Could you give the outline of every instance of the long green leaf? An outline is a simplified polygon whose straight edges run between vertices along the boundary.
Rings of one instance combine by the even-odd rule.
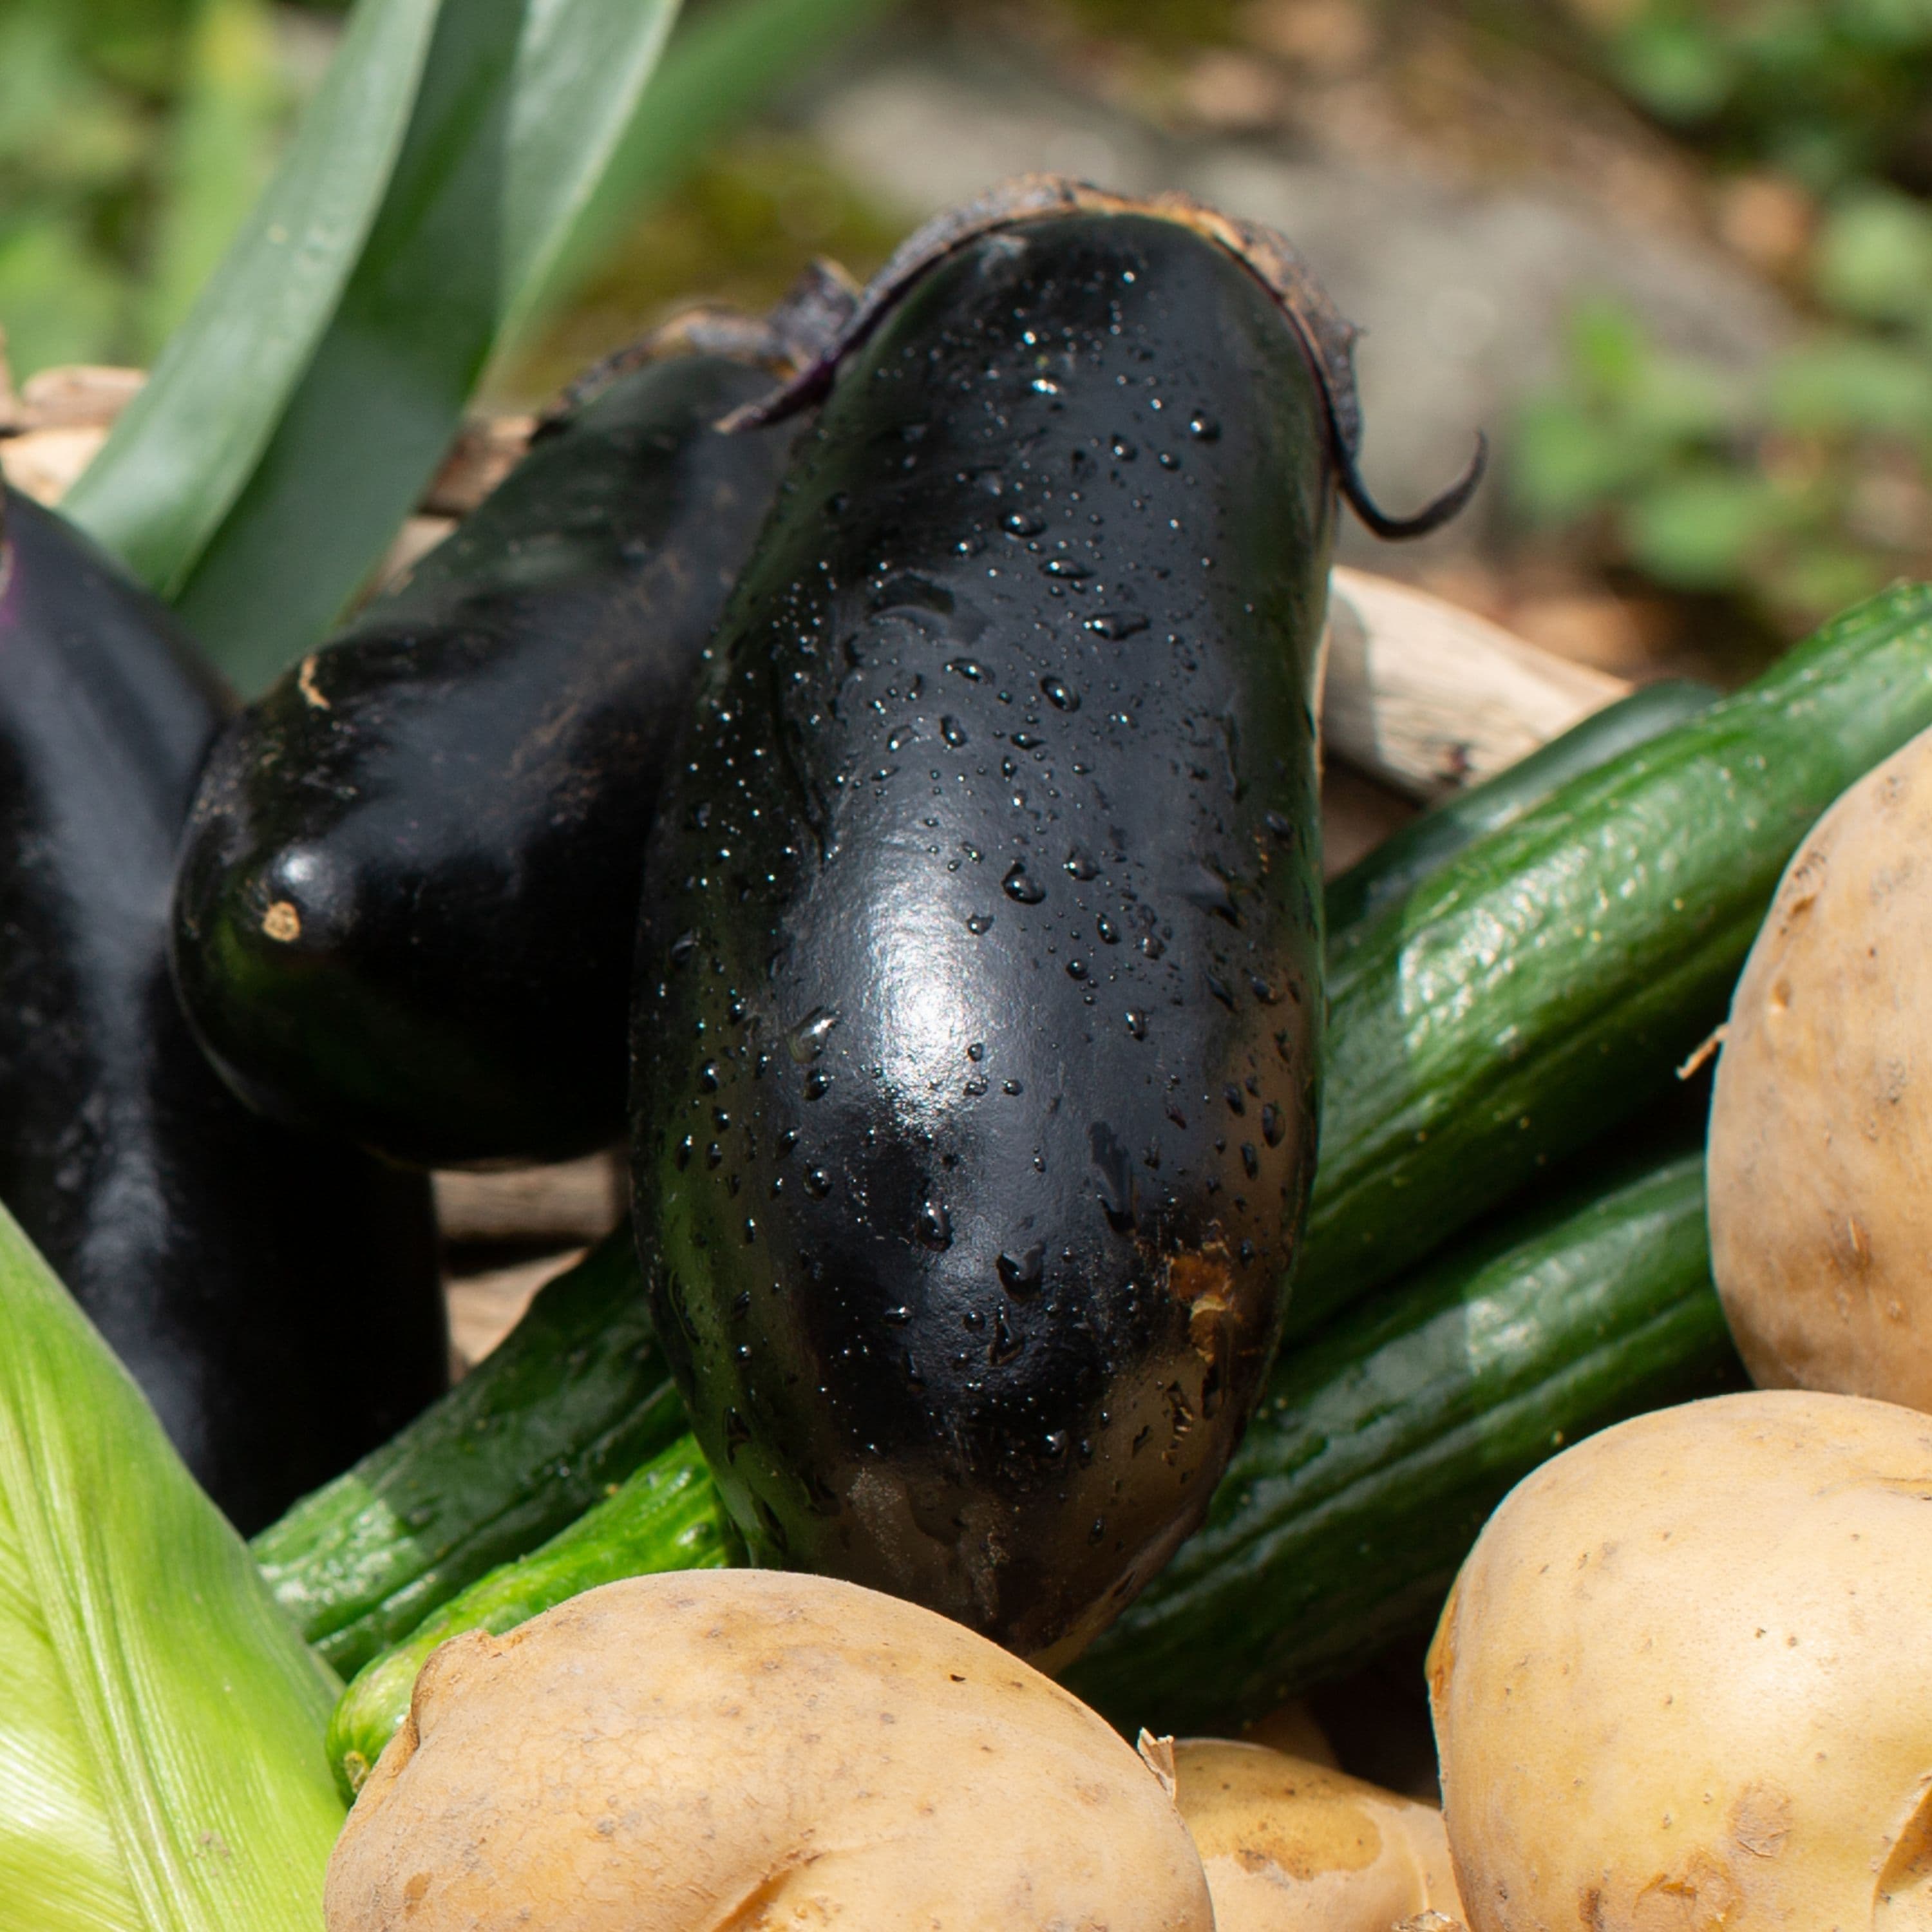
[[[461,0],[442,10],[412,117],[383,203],[334,319],[239,498],[176,596],[177,605],[218,663],[244,689],[258,688],[320,634],[366,578],[445,452],[475,382],[506,323],[543,281],[632,124],[676,10],[676,0]]]
[[[335,310],[376,216],[407,127],[440,0],[361,0],[330,70],[283,166],[108,442],[64,501],[63,510],[164,595],[176,592],[249,481]]]
[[[332,1685],[277,1609],[240,1540],[181,1464],[144,1399],[4,1209],[0,1209],[0,1924],[33,1932],[318,1932],[322,1870],[343,1815],[322,1750]]]

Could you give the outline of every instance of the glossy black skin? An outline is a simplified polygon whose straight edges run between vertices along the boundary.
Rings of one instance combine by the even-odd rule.
[[[688,354],[626,374],[550,432],[408,581],[241,714],[218,745],[196,799],[176,900],[175,960],[181,992],[206,1048],[237,1094],[270,1118],[341,1135],[398,1162],[431,1166],[561,1159],[611,1142],[622,1132],[628,991],[643,850],[669,740],[685,715],[698,656],[772,496],[794,426],[727,438],[709,425],[772,380],[759,367],[714,354]]]
[[[1275,300],[1232,255],[1175,224],[1141,216],[1079,214],[986,234],[925,273],[843,372],[730,604],[650,851],[633,1052],[635,1216],[662,1337],[734,1515],[768,1556],[909,1596],[1051,1664],[1104,1625],[1199,1519],[1262,1382],[1312,1173],[1318,1087],[1319,841],[1310,692],[1335,501],[1322,394]]]
[[[432,1208],[425,1180],[260,1122],[232,1098],[204,1060],[174,998],[167,964],[168,902],[176,846],[197,770],[228,706],[164,611],[55,516],[10,494],[0,529],[0,1196],[129,1368],[197,1479],[244,1533],[390,1435],[444,1388],[448,1360]]]

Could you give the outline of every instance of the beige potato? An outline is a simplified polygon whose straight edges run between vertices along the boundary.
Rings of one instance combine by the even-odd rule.
[[[1727,1396],[1642,1416],[1592,1436],[1540,1467],[1504,1501],[1467,1560],[1438,1626],[1428,1666],[1450,1847],[1471,1932],[1923,1932],[1932,1925],[1932,1419],[1912,1410],[1848,1396],[1782,1390]]]
[[[1320,1766],[1338,1768],[1338,1760],[1330,1742],[1305,1700],[1291,1697],[1246,1726],[1241,1734],[1242,1742],[1258,1744]]]
[[[1218,1932],[1383,1932],[1424,1912],[1458,1913],[1442,1816],[1436,1809],[1330,1768],[1250,1743],[1198,1738],[1174,1746],[1178,1802],[1205,1868]]]
[[[1212,1932],[1212,1913],[1201,1863],[1164,1784],[1100,1717],[1028,1666],[940,1616],[847,1583],[808,1576],[740,1570],[647,1576],[592,1589],[500,1638],[473,1632],[437,1651],[418,1678],[411,1713],[364,1786],[329,1864],[324,1908],[331,1932],[766,1932],[836,1926],[843,1932]]]
[[[1714,1277],[1742,1355],[1758,1384],[1868,1395],[1932,1411],[1932,732],[1915,739],[1846,792],[1820,822],[1788,868],[1736,988],[1716,1078],[1709,1137],[1708,1185]]]

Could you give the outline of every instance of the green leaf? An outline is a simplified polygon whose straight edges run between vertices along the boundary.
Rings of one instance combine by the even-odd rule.
[[[1639,566],[1660,581],[1685,590],[1720,590],[1735,586],[1754,550],[1778,530],[1787,517],[1788,509],[1772,484],[1760,477],[1736,472],[1711,472],[1674,478],[1648,491],[1628,509],[1624,523],[1631,552]]]
[[[4,322],[4,343],[14,374],[22,376],[51,363],[100,360],[112,353],[122,310],[119,288],[110,266],[88,243],[79,221],[44,214],[11,232],[0,228],[0,322]]]
[[[1872,556],[1823,536],[1777,552],[1766,572],[1774,592],[1802,622],[1817,620],[1820,614],[1838,610],[1881,589],[1893,573],[1892,568]]]
[[[175,593],[176,604],[216,661],[244,690],[257,689],[317,638],[365,580],[445,453],[468,398],[501,332],[546,279],[632,123],[675,10],[675,0],[462,0],[442,8],[406,140],[385,198],[332,321],[230,512]]]
[[[1646,360],[1640,378],[1627,400],[1625,414],[1629,433],[1655,450],[1678,449],[1726,440],[1740,428],[1748,399],[1740,385],[1711,366],[1685,357],[1654,353]]]
[[[1814,277],[1820,298],[1849,316],[1881,322],[1920,320],[1932,315],[1932,213],[1918,201],[1889,188],[1868,187],[1832,208],[1816,244]]]
[[[1923,437],[1932,436],[1932,359],[1924,351],[1876,338],[1850,336],[1813,342],[1788,352],[1770,372],[1769,399],[1773,420],[1780,428],[1796,433],[1834,436],[1858,430]]]
[[[1631,487],[1643,474],[1646,453],[1597,413],[1580,408],[1566,396],[1554,395],[1532,399],[1517,411],[1508,448],[1508,474],[1512,500],[1533,521],[1561,525],[1582,516]]]
[[[323,1754],[332,1684],[276,1608],[242,1542],[189,1476],[136,1387],[2,1208],[0,1211],[0,1919],[32,1932],[318,1932],[322,1870],[343,1816]]]
[[[362,0],[326,79],[274,180],[104,447],[63,502],[63,512],[114,551],[139,576],[164,595],[178,592],[254,472],[338,304],[374,220],[406,127],[440,0]]]
[[[142,141],[139,123],[88,70],[82,58],[83,34],[48,0],[19,1],[0,10],[0,160],[48,190],[73,191],[112,188],[139,160]]]
[[[1613,50],[1613,61],[1620,79],[1646,106],[1666,118],[1688,122],[1708,116],[1724,106],[1736,82],[1736,62],[1700,10],[1672,8],[1655,8],[1640,16],[1621,34]]]
[[[1640,380],[1652,349],[1641,326],[1626,304],[1614,299],[1599,297],[1580,301],[1566,319],[1564,338],[1570,373],[1600,401],[1614,402],[1628,394]]]

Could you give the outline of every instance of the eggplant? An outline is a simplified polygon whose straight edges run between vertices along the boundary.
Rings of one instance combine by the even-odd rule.
[[[510,476],[412,574],[240,715],[218,744],[195,800],[176,896],[173,958],[182,996],[206,1051],[238,1096],[270,1118],[344,1136],[399,1162],[437,1166],[563,1159],[614,1142],[622,1130],[628,991],[644,842],[665,757],[703,647],[775,490],[794,424],[728,439],[712,431],[716,418],[771,387],[773,373],[850,308],[836,280],[819,276],[768,325],[700,311],[582,382]]]
[[[0,494],[0,1197],[134,1376],[194,1474],[242,1531],[254,1530],[401,1426],[445,1387],[448,1357],[432,1206],[425,1179],[388,1169],[353,1150],[268,1126],[245,1111],[208,1068],[176,1003],[168,970],[169,901],[176,847],[199,768],[231,703],[166,611],[57,516],[15,493]]]
[[[1049,1665],[1071,1655],[1121,1607],[1201,1518],[1270,1364],[1314,1165],[1322,1012],[1321,872],[1312,692],[1338,487],[1390,534],[1432,526],[1474,483],[1406,524],[1376,510],[1357,479],[1348,334],[1282,242],[1175,197],[1139,205],[1061,182],[1029,180],[916,235],[862,301],[840,344],[740,422],[765,422],[831,388],[723,617],[648,851],[633,1038],[634,1215],[660,1335],[730,1510],[763,1559],[832,1573],[919,1600]]]

